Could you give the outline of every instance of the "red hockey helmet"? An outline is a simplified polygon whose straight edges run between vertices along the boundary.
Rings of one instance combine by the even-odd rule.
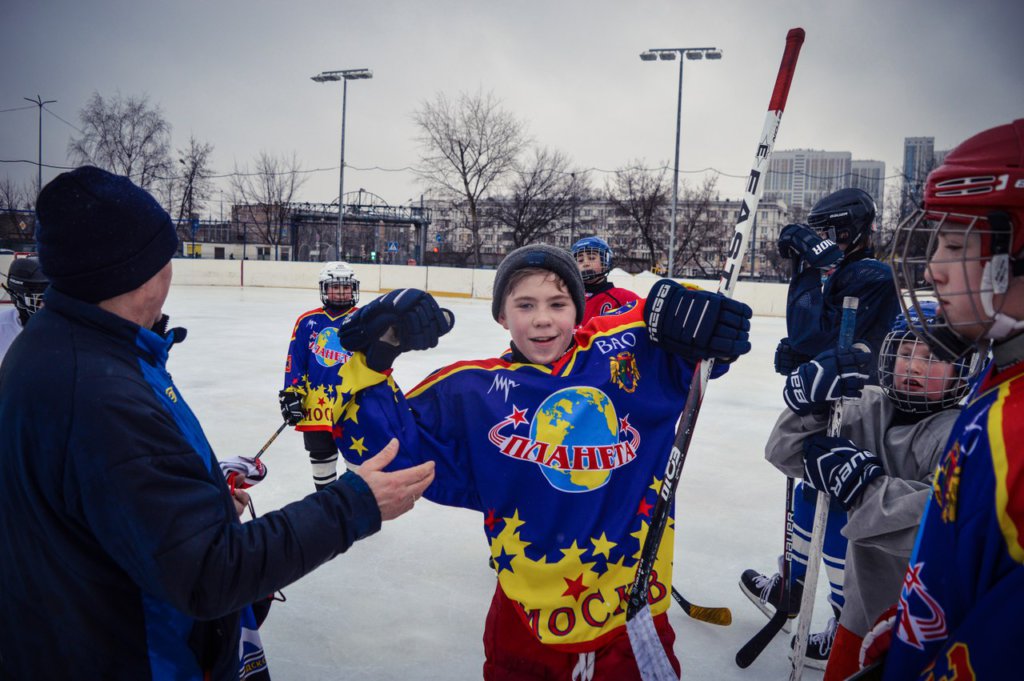
[[[1009,253],[1017,256],[1024,248],[1024,117],[1012,123],[991,128],[966,140],[947,155],[943,164],[928,175],[924,201],[927,212],[962,214],[987,218],[994,210],[1009,214],[1012,232]],[[983,243],[983,255],[991,255],[991,243]]]

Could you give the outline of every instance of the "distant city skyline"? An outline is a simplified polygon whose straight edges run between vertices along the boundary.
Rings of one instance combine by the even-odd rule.
[[[714,168],[722,199],[741,195],[788,28],[801,25],[808,32],[776,148],[850,151],[853,159],[884,161],[889,179],[902,173],[904,137],[933,136],[936,149],[950,149],[974,132],[1024,116],[1023,47],[1017,34],[1024,23],[1024,3],[984,0],[966,5],[948,0],[894,3],[872,0],[838,6],[799,0],[777,7],[751,0],[734,3],[727,18],[717,4],[693,3],[524,0],[511,6],[457,0],[306,3],[283,12],[277,4],[231,0],[212,4],[189,0],[152,6],[106,0],[87,4],[58,0],[45,3],[7,3],[0,14],[10,33],[0,46],[5,68],[0,78],[0,175],[27,185],[36,177],[38,108],[22,98],[57,100],[42,113],[44,165],[68,166],[67,147],[90,95],[148,96],[172,126],[172,149],[184,148],[190,136],[214,145],[211,167],[220,175],[252,164],[259,152],[297,158],[308,172],[299,199],[327,203],[337,199],[342,89],[340,83],[315,83],[309,79],[323,70],[370,68],[375,77],[349,85],[346,118],[346,192],[363,188],[398,206],[418,199],[424,188],[411,169],[421,164],[412,111],[438,93],[490,91],[526,124],[535,143],[563,151],[602,188],[611,171],[637,162],[652,168],[671,165],[674,143],[678,62],[642,62],[638,54],[652,47],[715,46],[724,52],[719,61],[687,61],[684,70],[680,156],[681,178],[693,185]],[[44,184],[61,170],[43,167]],[[217,217],[219,197],[206,206]]]

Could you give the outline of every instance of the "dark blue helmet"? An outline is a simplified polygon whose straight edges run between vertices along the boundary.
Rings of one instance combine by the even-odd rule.
[[[897,316],[882,343],[878,361],[879,385],[899,410],[914,413],[929,413],[956,406],[969,391],[969,380],[980,366],[980,358],[976,349],[955,361],[945,361],[936,356],[915,331],[928,330],[944,325],[939,305],[933,301],[922,301]]]
[[[858,244],[867,244],[876,214],[876,206],[871,196],[861,189],[853,188],[846,188],[833,193],[818,201],[807,216],[807,225],[847,249]]]
[[[581,274],[584,282],[593,282],[598,281],[606,277],[612,268],[613,256],[612,250],[606,241],[597,236],[583,237],[572,246],[571,251],[578,265],[582,267]],[[597,254],[599,258],[599,269],[595,270],[584,266],[586,262],[581,262],[580,254],[589,253]]]
[[[38,258],[34,256],[29,256],[14,259],[11,263],[7,275],[7,282],[3,287],[8,293],[17,311],[23,326],[31,316],[43,306],[43,295],[49,284],[47,277],[43,273]]]

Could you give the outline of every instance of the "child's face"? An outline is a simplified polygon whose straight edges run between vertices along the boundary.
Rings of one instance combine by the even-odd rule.
[[[922,398],[929,401],[940,401],[946,394],[948,389],[952,388],[956,380],[956,370],[950,363],[941,361],[934,357],[925,343],[914,338],[907,338],[900,343],[893,367],[893,388],[901,393]]]
[[[507,292],[498,321],[503,327],[509,331],[516,346],[531,362],[538,364],[551,364],[564,354],[572,339],[576,316],[575,306],[571,297],[554,273],[544,272],[529,275]]]
[[[972,340],[981,339],[989,324],[979,294],[981,290],[983,264],[980,258],[981,238],[979,234],[956,229],[943,229],[936,236],[936,251],[931,255],[925,275],[927,281],[933,284],[943,315],[954,330],[963,337]]]
[[[351,302],[353,298],[353,287],[349,284],[332,283],[326,286],[327,299],[331,304],[336,305],[346,304]]]
[[[591,250],[591,251],[584,250],[577,253],[575,256],[578,268],[582,274],[591,273],[601,273],[602,267],[601,256],[599,252]]]

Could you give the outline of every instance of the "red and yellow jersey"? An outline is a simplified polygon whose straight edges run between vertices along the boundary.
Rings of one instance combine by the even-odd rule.
[[[335,420],[334,411],[337,396],[338,368],[352,356],[341,345],[338,339],[338,329],[343,318],[357,308],[352,308],[333,317],[322,307],[301,314],[294,325],[286,360],[284,389],[293,391],[303,396],[304,419],[295,426],[298,431],[331,431]]]
[[[630,290],[612,286],[611,282],[606,282],[598,291],[586,291],[586,300],[583,320],[584,324],[594,317],[607,314],[631,302],[639,301],[640,297]]]
[[[1024,362],[997,374],[992,368],[975,390],[954,427],[946,455],[936,471],[933,491],[900,594],[896,633],[886,664],[885,679],[1005,679],[1021,677],[1017,646],[1024,636],[1021,614],[1024,609]]]
[[[345,431],[337,441],[342,454],[356,464],[375,453],[394,435],[401,441],[399,468],[432,458],[436,463],[436,479],[424,495],[435,502],[480,511],[501,590],[521,607],[523,620],[541,642],[573,651],[591,651],[622,630],[627,597],[671,448],[675,424],[684,404],[693,366],[652,345],[642,318],[643,302],[619,314],[596,318],[576,332],[574,346],[554,364],[546,366],[515,362],[510,352],[493,359],[459,362],[437,371],[404,396],[388,377],[368,370],[360,352],[341,369],[343,397],[358,393],[339,414]],[[650,595],[653,614],[667,611],[670,601],[674,525],[670,522],[657,557]]]

